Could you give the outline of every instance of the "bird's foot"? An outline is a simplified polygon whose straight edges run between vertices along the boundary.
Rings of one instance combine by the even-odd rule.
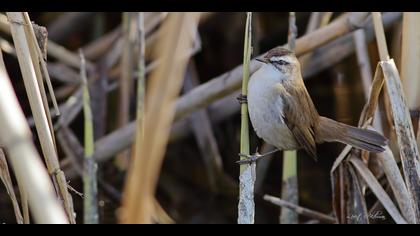
[[[240,153],[239,156],[245,158],[245,159],[240,160],[236,162],[237,164],[242,165],[249,164],[249,165],[257,162],[257,160],[261,157],[262,157],[257,151],[256,153],[252,155],[246,154],[244,154]]]
[[[248,100],[247,101],[247,96],[242,94],[241,94],[237,97],[237,101],[238,100],[240,104],[247,104]]]
[[[237,164],[242,165],[256,163],[257,161],[263,157],[265,157],[280,151],[279,149],[276,149],[272,151],[268,152],[264,154],[259,154],[258,151],[258,147],[256,151],[253,155],[245,154],[240,153],[239,156],[245,158],[242,160],[240,160],[236,162]]]

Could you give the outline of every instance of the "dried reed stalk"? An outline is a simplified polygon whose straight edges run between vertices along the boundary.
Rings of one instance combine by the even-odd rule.
[[[416,139],[414,133],[409,111],[406,105],[400,80],[398,71],[393,60],[392,59],[381,63],[382,70],[383,70],[387,87],[387,91],[390,96],[390,101],[397,135],[397,139],[400,149],[400,155],[405,178],[405,181],[408,188],[411,200],[415,213],[416,218],[415,222],[419,224],[420,220],[420,167],[419,154]]]
[[[379,77],[375,77],[372,88],[371,87],[372,82],[371,81],[372,76],[368,52],[365,43],[365,32],[362,30],[357,30],[354,34],[355,47],[362,79],[365,96],[369,100],[370,89],[375,95],[373,96],[375,100],[370,99],[369,104],[371,105],[370,110],[365,113],[365,117],[377,117],[373,121],[375,129],[383,133],[381,120],[379,114],[379,110],[376,104],[383,84],[384,83],[382,73]],[[414,223],[414,211],[410,203],[410,199],[404,181],[394,157],[388,146],[385,152],[377,154],[377,160],[383,168],[394,195],[403,216],[410,223]],[[362,152],[362,158],[367,164],[367,162],[363,153],[370,154],[366,152]],[[376,107],[374,115],[373,112],[374,106]],[[376,105],[372,105],[374,101]],[[378,66],[377,70],[381,69]]]
[[[336,223],[336,219],[335,218],[325,214],[301,207],[297,205],[269,195],[264,195],[263,199],[269,202],[282,208],[287,208],[293,211],[297,214],[299,214],[315,219],[319,220],[319,221],[331,224],[335,224]]]
[[[358,63],[360,69],[360,73],[362,80],[363,88],[366,100],[370,99],[369,98],[370,91],[373,78],[372,75],[372,69],[370,64],[370,60],[366,43],[366,35],[365,30],[361,29],[356,31],[353,35]],[[379,114],[379,110],[377,107],[375,114],[376,119],[373,120],[373,124],[375,129],[383,133],[382,121]]]
[[[40,223],[68,223],[66,216],[55,195],[53,185],[32,141],[29,128],[26,124],[25,116],[20,108],[19,103],[15,94],[11,83],[6,72],[1,52],[0,50],[0,115],[0,128],[2,131],[0,137],[1,146],[5,147],[10,162],[18,181],[19,186],[24,189],[28,196],[29,205],[33,214],[35,222]]]
[[[121,57],[121,67],[122,65],[120,84],[119,88],[118,113],[118,127],[123,127],[130,122],[130,99],[133,91],[133,87],[134,61],[134,53],[133,49],[135,45],[136,36],[137,31],[135,28],[135,14],[137,13],[131,12],[124,12],[122,16],[123,20],[123,51]],[[116,160],[120,169],[126,169],[129,161],[130,150],[126,150],[118,155]]]
[[[140,155],[132,159],[124,192],[123,199],[123,211],[120,220],[124,223],[151,223],[152,216],[154,211],[153,202],[156,186],[165,151],[165,147],[169,138],[170,125],[173,120],[175,111],[175,99],[180,90],[183,76],[186,66],[190,49],[193,43],[196,33],[199,15],[198,13],[170,13],[167,18],[162,27],[162,32],[159,39],[159,58],[161,58],[162,62],[151,76],[149,85],[146,91],[145,122],[144,137],[146,137],[141,144]]]
[[[391,150],[387,146],[385,152],[379,153],[377,154],[378,160],[381,164],[387,177],[389,183],[394,194],[396,202],[397,202],[401,212],[404,217],[406,221],[412,224],[415,222],[415,214],[414,209],[411,203],[410,196],[409,194],[403,178],[401,174],[394,156]]]
[[[121,41],[124,39],[120,38],[122,31],[122,26],[118,26],[113,30],[100,38],[92,42],[85,46],[83,50],[84,50],[86,58],[93,60],[99,59],[104,53],[108,51],[111,46],[117,41]],[[150,58],[150,52],[154,45],[156,41],[157,35],[155,32],[155,30],[167,16],[167,13],[161,12],[145,12],[144,21],[144,28],[146,40],[146,47],[148,50],[146,53],[146,59]]]
[[[14,12],[8,12],[7,14],[9,19],[12,35],[15,45],[17,55],[29,101],[34,117],[39,139],[49,173],[52,177],[59,198],[63,201],[67,215],[71,223],[75,223],[74,216],[73,206],[70,194],[68,193],[66,180],[64,174],[60,169],[56,152],[55,145],[45,111],[45,109],[39,87],[37,76],[40,72],[35,70],[35,66],[39,66],[39,64],[34,64],[30,46],[31,42],[27,38],[27,34],[25,28],[26,24],[22,13]]]
[[[323,27],[327,25],[330,21],[334,13],[335,12],[324,12],[322,15],[320,22],[320,27]]]
[[[390,103],[394,120],[394,124],[397,135],[397,139],[400,149],[400,153],[405,179],[406,184],[408,188],[411,200],[415,213],[415,223],[420,223],[420,164],[419,153],[411,119],[409,110],[407,106],[398,71],[394,62],[389,56],[380,12],[373,12],[373,17],[379,52],[381,60],[380,64],[384,74],[386,85],[386,89],[390,99]]]
[[[312,12],[307,26],[305,34],[308,34],[314,31],[320,27],[320,23],[322,18],[325,13],[317,12]],[[304,55],[303,54],[300,58],[299,56],[299,62],[301,63],[301,67],[304,68],[305,66],[305,65],[310,58],[312,58],[312,53],[308,53]]]
[[[333,207],[339,223],[369,223],[369,219],[365,201],[361,189],[361,183],[357,177],[354,168],[346,162],[342,163],[345,157],[352,158],[356,155],[353,153],[349,154],[353,147],[347,145],[346,146],[337,158],[334,163],[330,173],[333,191]],[[371,123],[374,112],[376,108],[379,95],[383,84],[381,71],[378,66],[376,71],[374,80],[368,101],[360,118],[359,125],[361,127],[365,127]],[[353,215],[360,215],[359,219],[354,219]]]
[[[48,55],[53,57],[57,59],[63,63],[74,68],[79,69],[80,69],[80,61],[78,55],[61,46],[50,40],[48,40],[47,45],[47,51]],[[0,31],[10,35],[11,34],[9,22],[7,22],[7,17],[6,17],[2,14],[0,14]],[[89,71],[94,69],[94,65],[91,61],[87,61],[87,67]]]
[[[417,25],[420,20],[420,13],[407,12],[409,13],[404,13],[403,22],[403,27],[402,43],[401,76],[403,87],[406,97],[407,101],[407,105],[411,111],[420,111],[420,96],[418,92],[420,87],[420,33],[417,29],[418,25]],[[420,144],[420,133],[417,128],[417,141],[418,147]],[[416,123],[416,120],[412,121]]]
[[[404,189],[404,184],[399,181],[402,178],[395,161],[390,160],[391,157],[386,153],[382,153],[377,157],[381,158],[379,161],[383,166],[388,179],[392,178],[390,181],[391,186],[395,195],[402,198],[396,202],[398,202],[401,210],[407,211],[403,213],[406,219],[403,218],[388,195],[363,162],[354,155],[350,155],[349,159],[355,168],[365,181],[365,182],[372,190],[386,209],[397,223],[406,223],[407,219],[412,219],[413,213],[410,213],[410,206],[411,208],[410,202],[403,202],[402,200],[407,199],[408,193]],[[384,84],[383,73],[380,65],[378,64],[370,92],[369,98],[362,113],[359,123],[359,126],[365,127],[372,123],[372,120],[377,109],[378,99],[382,88]],[[341,162],[351,152],[352,147],[347,145],[335,162],[332,169],[331,174],[332,175]],[[352,206],[350,206],[348,210],[351,210]]]
[[[414,222],[414,210],[410,202],[411,202],[409,197],[408,192],[400,172],[396,162],[393,156],[392,151],[391,153],[388,146],[385,152],[377,154],[378,160],[381,164],[383,168],[397,201],[401,211],[405,218],[409,223]],[[378,101],[384,82],[383,72],[382,71],[379,64],[378,64],[372,84],[369,99],[363,111],[362,116],[362,120],[371,120],[374,116],[378,117],[377,114]]]
[[[284,151],[283,156],[283,166],[282,179],[281,198],[286,201],[296,205],[298,205],[299,199],[298,187],[297,170],[297,151],[295,150],[293,151]],[[280,221],[281,224],[298,224],[298,214],[294,211],[288,208],[281,208]]]
[[[160,31],[158,31],[148,34],[149,30],[147,29],[153,29],[165,19],[168,13],[166,12],[159,12],[161,13],[156,13],[155,17],[145,21],[146,41],[146,46],[145,57],[148,61],[155,54],[156,48],[156,44],[157,40],[155,39],[159,38],[159,35]],[[200,22],[201,25],[203,23],[215,13],[213,12],[203,12],[205,13],[201,13]]]
[[[133,159],[139,156],[141,152],[141,145],[143,141],[144,135],[144,128],[145,120],[144,122],[145,104],[145,79],[146,75],[145,68],[145,42],[144,15],[145,13],[139,12],[136,18],[137,25],[136,32],[137,30],[139,52],[138,57],[137,74],[138,78],[137,85],[137,99],[136,122],[136,129],[134,145],[133,150]]]
[[[379,51],[380,59],[381,61],[385,61],[390,59],[389,56],[387,44],[383,25],[381,15],[379,12],[373,12],[372,15],[377,43]]]
[[[412,133],[411,122],[408,118],[408,111],[405,107],[401,89],[399,82],[398,72],[393,61],[389,57],[380,13],[373,13],[374,26],[379,48],[381,60],[377,68],[370,93],[369,99],[361,116],[359,126],[365,126],[371,123],[376,109],[379,95],[384,82],[383,77],[385,77],[386,89],[390,96],[390,102],[393,112],[394,120],[398,136],[398,140],[403,149],[410,149],[410,133]],[[383,166],[391,185],[391,187],[395,195],[401,198],[397,201],[400,207],[404,212],[405,220],[401,215],[385,191],[362,161],[353,155],[349,159],[350,161],[393,218],[397,223],[416,222],[412,208],[416,207],[415,199],[413,201],[413,193],[409,196],[402,181],[398,168],[393,157],[382,156],[386,154],[380,154],[384,159],[380,160]],[[417,171],[417,176],[415,175],[417,162],[415,157],[419,156],[414,153],[418,152],[415,146],[415,150],[408,150],[405,155],[412,159],[408,163],[410,173],[415,173],[406,179],[407,185],[410,186],[408,181],[415,181],[418,176],[418,168]],[[332,169],[332,174],[338,165],[346,156],[352,148],[347,146],[337,159]],[[414,195],[418,185],[413,184],[414,188]],[[411,134],[411,140],[415,135]],[[402,157],[405,152],[401,151]],[[401,143],[401,136],[407,138],[403,138]]]
[[[356,50],[356,54],[360,71],[360,74],[362,79],[363,89],[366,101],[369,98],[370,88],[372,81],[372,70],[369,58],[366,42],[366,37],[365,32],[363,29],[359,29],[353,33],[353,36]]]
[[[55,128],[58,129],[61,124],[68,125],[75,117],[81,109],[81,90],[80,88],[74,93],[75,97],[70,97],[66,106],[60,108],[65,114],[69,109],[72,115],[65,116],[61,116],[59,120],[56,124]],[[116,63],[120,56],[122,52],[123,46],[123,40],[121,39],[114,43],[114,47],[109,51],[99,63],[101,65],[106,65],[101,67],[107,68],[111,68]],[[147,66],[145,70],[146,74],[153,70],[159,63],[159,59],[151,63]],[[117,69],[109,71],[109,76],[114,78],[118,76],[121,72],[121,65],[116,68]],[[154,24],[159,23],[156,19],[154,20],[149,20],[153,22],[146,24],[145,29],[145,34],[147,34],[148,30],[151,30]],[[118,87],[118,83],[114,83],[108,86],[108,92],[114,90]],[[147,49],[150,37],[158,34],[156,33],[146,38],[146,47]],[[191,54],[192,55],[198,52],[199,48],[195,47]],[[162,14],[158,19],[162,20],[166,14]],[[89,81],[90,83],[94,81]]]
[[[79,88],[68,100],[64,105],[60,106],[60,109],[63,113],[70,114],[66,116],[61,116],[54,126],[57,131],[61,125],[67,125],[71,123],[81,110],[82,106],[81,97],[81,88]],[[117,41],[115,47],[107,54],[103,60],[106,65],[109,68],[113,66],[120,54],[122,46],[122,41]],[[145,73],[147,74],[151,71],[156,68],[156,67],[160,62],[157,60],[150,63],[145,69]],[[118,83],[113,83],[108,86],[107,92],[113,91],[118,87]],[[198,52],[200,48],[195,46],[190,55],[192,56]],[[93,83],[94,81],[90,79],[89,83]],[[111,75],[108,76],[117,76],[112,74],[110,71]],[[131,122],[132,126],[136,122]],[[121,67],[119,65],[118,69],[119,71]],[[147,46],[147,39],[146,41],[146,48]]]
[[[64,64],[57,62],[55,63],[51,62],[46,65],[47,69],[45,69],[46,73],[46,80],[48,88],[51,94],[52,86],[50,82],[49,73],[54,79],[67,84],[78,84],[80,79],[79,78],[79,74],[71,68]],[[0,46],[2,50],[16,57],[16,53],[14,48],[12,44],[5,40],[0,39]],[[36,26],[39,30],[37,31],[44,31],[42,27]],[[42,58],[41,62],[45,60],[43,51],[42,54]],[[58,100],[63,96],[57,96]],[[53,103],[55,109],[57,114],[57,109]],[[56,94],[60,94],[60,92],[56,92]],[[65,87],[69,89],[69,86]],[[35,26],[35,24],[32,25]],[[57,90],[58,91],[61,89]]]
[[[406,220],[403,218],[401,214],[388,195],[382,187],[374,176],[363,162],[359,158],[352,156],[349,160],[353,165],[373,192],[381,202],[390,215],[394,219],[396,223],[401,224],[407,224]]]
[[[355,46],[358,65],[360,71],[360,75],[362,80],[363,89],[365,97],[365,100],[369,99],[370,90],[372,82],[372,70],[369,56],[366,43],[366,35],[364,29],[359,29],[353,33],[353,38]],[[373,120],[375,129],[379,131],[380,133],[384,134],[381,119],[378,107],[375,112],[376,119]],[[361,157],[366,164],[370,162],[373,164],[378,164],[377,160],[373,159],[371,162],[369,158],[370,157],[370,153],[366,151],[361,151]]]
[[[51,134],[51,138],[55,149],[56,147],[55,136],[53,130],[52,119],[50,113],[46,92],[44,87],[43,78],[45,78],[53,103],[55,110],[56,115],[60,114],[50,79],[48,73],[44,59],[47,56],[41,51],[40,46],[47,40],[46,29],[31,23],[28,13],[24,12],[23,15],[25,27],[27,37],[28,45],[36,76],[42,100],[45,113],[47,119]],[[34,32],[34,26],[37,28],[37,33]]]
[[[19,190],[21,198],[21,202],[23,214],[23,218],[24,224],[29,224],[30,222],[29,204],[28,201],[28,194],[26,190],[23,187],[19,186]]]

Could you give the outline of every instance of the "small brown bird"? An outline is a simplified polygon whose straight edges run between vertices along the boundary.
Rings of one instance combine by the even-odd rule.
[[[268,143],[280,150],[288,150],[303,149],[312,157],[317,160],[316,144],[327,142],[338,142],[350,145],[354,147],[376,153],[384,151],[387,144],[387,139],[380,134],[374,131],[353,127],[319,115],[307,91],[302,78],[300,64],[294,53],[284,48],[276,48],[271,50],[262,58],[256,60],[266,63],[251,76],[248,87],[248,106],[250,118],[257,135]]]

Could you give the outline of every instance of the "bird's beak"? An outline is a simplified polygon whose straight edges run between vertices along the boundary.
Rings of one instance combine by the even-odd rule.
[[[268,63],[267,59],[263,57],[261,58],[257,58],[254,60],[260,61],[258,62],[266,63],[264,64]]]

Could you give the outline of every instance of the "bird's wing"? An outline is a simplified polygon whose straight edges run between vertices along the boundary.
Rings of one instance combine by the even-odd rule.
[[[279,91],[280,97],[281,95],[284,106],[283,111],[283,117],[285,123],[291,131],[296,140],[305,150],[311,157],[317,160],[316,149],[316,143],[314,133],[314,124],[318,118],[318,114],[306,89],[304,86],[296,86],[286,83],[279,83],[276,88],[283,91]]]

